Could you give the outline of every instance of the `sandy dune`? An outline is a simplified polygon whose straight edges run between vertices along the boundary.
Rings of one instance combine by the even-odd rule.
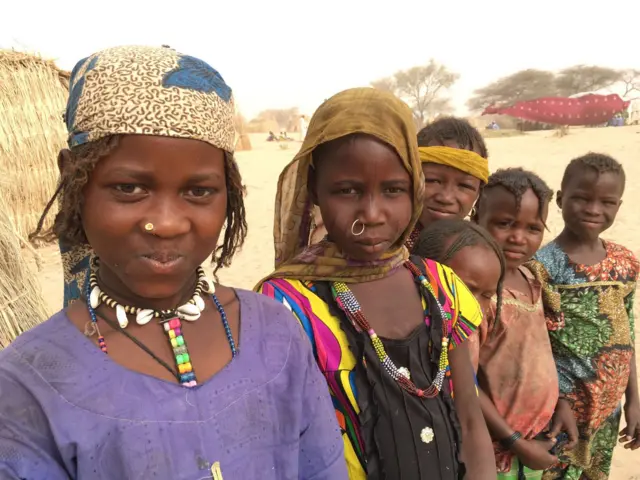
[[[640,127],[573,129],[568,137],[556,138],[549,132],[538,132],[519,137],[488,139],[492,170],[509,166],[522,166],[540,174],[553,188],[557,190],[565,166],[570,159],[589,151],[597,151],[611,154],[625,165],[627,176],[627,188],[623,205],[615,225],[605,236],[627,246],[640,256],[640,215],[637,210],[640,199],[640,188],[635,180],[640,178]],[[248,191],[247,204],[249,235],[243,250],[237,257],[232,267],[221,273],[220,278],[223,283],[249,289],[262,277],[272,269],[274,256],[272,242],[273,205],[278,174],[299,149],[299,143],[291,143],[287,151],[264,141],[265,135],[252,135],[254,150],[247,152],[240,152],[237,156]],[[39,274],[46,297],[52,312],[60,308],[62,300],[62,285],[60,264],[57,252],[54,246],[41,250],[45,267]],[[630,452],[618,449],[614,458],[614,467],[611,478],[615,480],[640,480],[640,451]],[[558,209],[553,205],[550,215],[550,232],[547,239],[551,239],[560,231],[562,224]],[[636,301],[636,313],[640,302]]]

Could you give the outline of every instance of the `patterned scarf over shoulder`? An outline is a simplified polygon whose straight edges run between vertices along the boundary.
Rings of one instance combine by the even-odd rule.
[[[151,135],[193,139],[203,141],[230,153],[234,151],[236,133],[234,127],[235,108],[231,89],[216,70],[200,59],[180,54],[169,48],[126,46],[108,49],[81,60],[73,69],[70,80],[70,92],[65,117],[69,136],[68,141],[70,149],[112,135]],[[88,245],[61,245],[64,273],[64,306],[78,299],[88,278],[92,248]]]

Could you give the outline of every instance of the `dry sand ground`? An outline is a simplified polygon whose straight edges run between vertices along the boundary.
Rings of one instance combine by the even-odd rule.
[[[640,188],[636,182],[640,177],[640,127],[575,129],[567,137],[561,138],[554,137],[552,132],[540,132],[518,137],[488,139],[492,169],[511,166],[522,166],[540,174],[553,188],[557,190],[565,166],[570,159],[589,151],[605,152],[612,155],[624,164],[627,175],[627,186],[624,202],[615,225],[605,236],[630,248],[640,257]],[[272,243],[273,205],[278,175],[296,152],[300,144],[292,142],[287,150],[282,150],[278,145],[265,142],[266,135],[252,135],[253,151],[240,152],[237,156],[248,191],[246,202],[248,215],[249,234],[244,248],[234,261],[233,266],[220,275],[222,283],[249,289],[262,277],[272,269],[274,256]],[[41,250],[44,267],[39,274],[44,292],[52,312],[58,310],[62,302],[62,284],[60,263],[57,251],[53,246]],[[640,451],[629,452],[619,448],[614,456],[613,480],[640,480]],[[553,205],[550,214],[550,231],[546,239],[551,239],[560,231],[562,224],[558,209]],[[640,321],[638,321],[637,335],[640,340]],[[640,312],[636,301],[636,317]]]

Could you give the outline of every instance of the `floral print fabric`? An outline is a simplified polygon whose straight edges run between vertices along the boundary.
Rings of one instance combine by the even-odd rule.
[[[628,383],[635,339],[634,328],[633,302],[640,264],[632,252],[617,243],[605,242],[606,258],[594,265],[583,265],[572,262],[566,254],[554,241],[538,252],[530,266],[542,284],[549,333],[559,379],[560,395],[572,404],[580,435],[578,446],[562,459],[562,464],[546,474],[545,478],[579,479],[583,475],[591,480],[608,479],[613,451],[616,444],[620,418],[620,403]]]

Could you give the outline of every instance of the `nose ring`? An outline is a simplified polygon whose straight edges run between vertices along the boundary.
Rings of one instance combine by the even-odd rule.
[[[362,223],[362,227],[360,231],[356,233],[355,228],[357,224],[357,223],[361,220],[357,219],[353,222],[351,229],[351,231],[352,235],[357,236],[359,236],[364,232],[365,228],[365,224],[361,222]]]
[[[154,226],[153,224],[149,222],[150,223],[146,223],[144,226],[145,231],[150,232],[152,232],[154,230]]]

